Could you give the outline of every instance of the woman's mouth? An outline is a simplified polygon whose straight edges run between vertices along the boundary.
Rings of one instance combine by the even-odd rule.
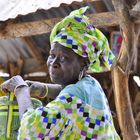
[[[51,68],[49,70],[50,77],[56,77],[60,75],[60,72],[57,70],[55,70]]]
[[[53,83],[60,84],[60,82],[63,76],[61,75],[63,74],[59,74],[61,73],[57,70],[49,69],[49,72],[50,78]]]

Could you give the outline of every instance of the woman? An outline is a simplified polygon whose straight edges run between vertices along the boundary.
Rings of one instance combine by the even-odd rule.
[[[54,101],[50,102],[46,107],[41,107],[34,110],[31,103],[30,98],[30,93],[29,88],[25,81],[19,76],[15,76],[6,82],[2,85],[2,89],[14,92],[18,101],[21,120],[21,125],[19,129],[18,140],[36,140],[40,139],[51,140],[55,139],[72,140],[89,140],[93,139],[104,140],[121,140],[115,130],[111,114],[106,97],[99,83],[95,79],[85,73],[89,69],[98,72],[102,70],[103,64],[110,69],[114,56],[110,50],[108,44],[106,37],[97,29],[90,24],[87,17],[84,14],[88,7],[85,7],[78,10],[71,12],[69,16],[65,17],[62,21],[57,24],[52,31],[50,36],[51,48],[47,63],[49,70],[50,77],[53,83],[59,84],[57,92],[62,88],[59,94]]]

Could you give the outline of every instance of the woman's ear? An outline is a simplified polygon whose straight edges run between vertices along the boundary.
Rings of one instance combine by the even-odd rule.
[[[89,66],[90,62],[89,64],[89,59],[88,58],[84,58],[83,65],[84,69],[86,69],[87,70]]]
[[[89,59],[84,57],[78,56],[78,60],[80,64],[80,71],[83,71],[81,70],[86,69],[87,70],[89,66],[90,62],[89,64]]]

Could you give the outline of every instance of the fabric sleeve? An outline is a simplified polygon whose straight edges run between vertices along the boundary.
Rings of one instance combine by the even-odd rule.
[[[78,86],[74,85],[70,85],[66,87],[60,92],[59,96],[65,95],[67,93],[73,94],[74,95],[84,101],[85,101],[85,95],[84,90],[83,90]]]
[[[21,121],[21,125],[19,130],[18,139],[19,140],[37,140],[42,139],[47,136],[48,138],[52,138],[57,136],[60,132],[62,128],[65,123],[66,119],[63,113],[62,114],[64,107],[59,101],[54,103],[52,101],[51,106],[52,107],[40,107],[35,110],[34,109],[30,109],[24,114],[22,119]]]
[[[90,76],[85,77],[83,80],[80,81],[76,84],[79,89],[82,90],[83,90],[84,95],[83,93],[85,99],[84,101],[88,104],[92,106],[94,108],[98,109],[102,110],[100,109],[105,109],[106,99],[104,92],[101,86],[98,81],[94,78]]]
[[[94,80],[90,78],[85,79],[87,80],[82,80],[77,83],[78,84],[70,85],[66,87],[60,92],[59,96],[64,95],[67,93],[73,94],[77,97],[84,101],[86,103],[97,109],[105,109],[105,105],[106,103],[105,99],[104,92],[100,85],[97,81],[97,80],[94,79]]]
[[[100,137],[108,139],[108,138],[112,138],[112,140],[119,140],[119,138],[115,130],[110,113],[110,112],[99,111],[94,109],[90,106],[77,97],[75,95],[66,93],[67,94],[58,97],[53,101],[49,103],[46,107],[42,107],[35,109],[37,110],[31,109],[23,115],[23,117],[21,122],[21,126],[19,130],[18,140],[34,140],[51,139],[49,140],[58,139],[66,139],[68,140],[73,139],[77,140],[82,139],[90,139]]]

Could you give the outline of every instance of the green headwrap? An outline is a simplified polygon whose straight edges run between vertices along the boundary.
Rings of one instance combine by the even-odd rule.
[[[109,47],[108,41],[106,37],[104,36],[102,32],[89,23],[88,17],[84,15],[84,14],[88,8],[89,7],[84,7],[77,10],[73,11],[66,17],[60,22],[56,24],[51,33],[50,37],[50,41],[51,45],[57,42],[64,46],[68,48],[70,48],[77,54],[83,57],[88,57],[90,62],[90,64],[89,68],[94,72],[99,72],[103,71],[103,66],[107,67],[110,71],[110,67],[112,66],[113,61],[115,57],[111,51]]]

